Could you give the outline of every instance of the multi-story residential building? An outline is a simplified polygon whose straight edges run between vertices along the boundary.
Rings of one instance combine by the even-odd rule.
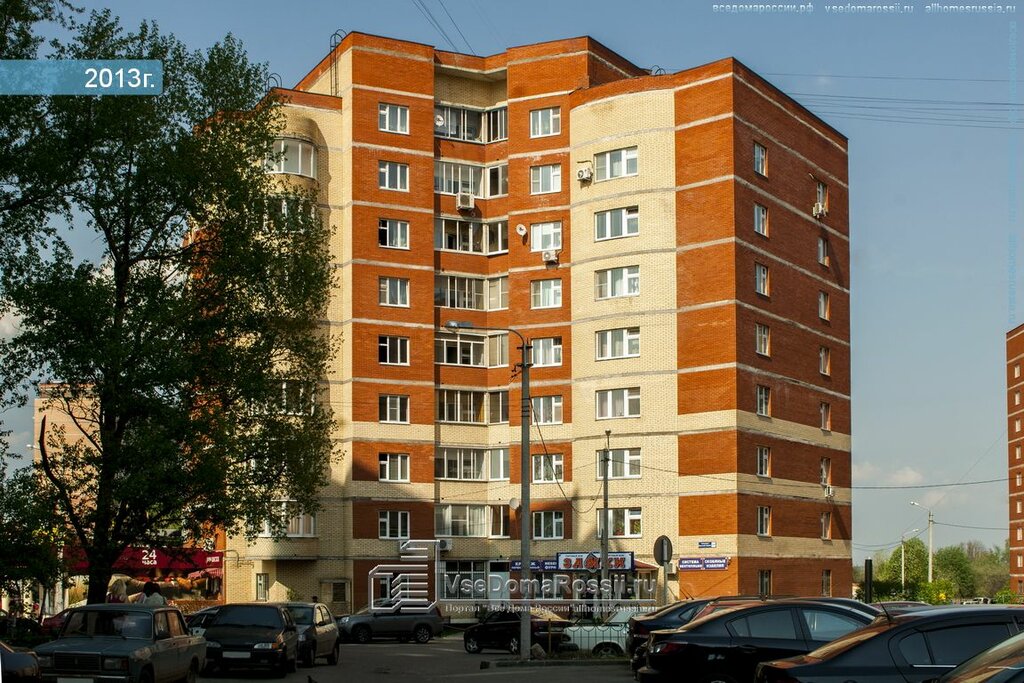
[[[351,32],[287,96],[284,174],[318,193],[322,216],[335,228],[330,249],[337,276],[327,321],[339,352],[327,382],[340,448],[318,514],[293,518],[288,539],[233,540],[227,563],[229,595],[260,600],[315,594],[341,609],[358,607],[383,589],[369,575],[375,565],[398,559],[400,539],[442,539],[445,577],[516,576],[519,550],[520,396],[514,328],[532,344],[531,524],[537,569],[548,575],[558,552],[597,552],[601,518],[609,520],[611,551],[628,554],[623,574],[662,580],[653,558],[654,539],[666,534],[676,550],[668,587],[674,596],[744,593],[849,594],[851,584],[849,250],[847,139],[734,58],[671,74],[652,75],[588,37],[521,46],[485,58],[453,53],[416,43]],[[602,509],[601,457],[610,448],[608,511]],[[482,590],[476,600],[507,598],[507,592]],[[479,329],[447,327],[453,319]]]
[[[1010,588],[1019,594],[1024,594],[1024,460],[1021,455],[1024,444],[1024,429],[1021,424],[1024,419],[1024,406],[1021,398],[1024,385],[1022,370],[1024,363],[1024,325],[1020,325],[1006,333],[1007,423],[1008,445],[1009,547],[1009,558]]]

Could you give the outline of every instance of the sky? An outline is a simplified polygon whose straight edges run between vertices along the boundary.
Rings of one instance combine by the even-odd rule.
[[[148,18],[195,49],[206,48],[230,32],[242,41],[253,61],[264,62],[291,88],[328,52],[334,31],[358,31],[424,43],[448,50],[487,55],[520,45],[588,34],[639,66],[676,72],[733,55],[849,137],[850,186],[854,561],[899,545],[901,535],[926,537],[927,512],[911,500],[933,510],[935,548],[971,540],[1001,546],[1007,538],[1005,331],[1024,321],[1022,176],[1021,39],[1024,5],[983,5],[988,12],[958,12],[956,2],[728,3],[688,0],[489,3],[482,0],[275,1],[257,0],[112,0],[106,3],[78,2],[88,9],[109,8],[131,27]],[[28,455],[32,428],[31,409],[2,413],[12,451]],[[0,320],[0,335],[11,333],[10,320]]]

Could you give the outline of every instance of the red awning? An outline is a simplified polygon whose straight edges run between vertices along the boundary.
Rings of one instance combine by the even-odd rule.
[[[219,572],[223,564],[223,552],[209,551],[190,548],[126,548],[112,568],[116,572],[131,574],[145,573],[151,570],[186,572],[215,569]],[[70,574],[75,575],[88,573],[89,563],[83,552],[68,549],[67,554],[73,558],[70,564]]]

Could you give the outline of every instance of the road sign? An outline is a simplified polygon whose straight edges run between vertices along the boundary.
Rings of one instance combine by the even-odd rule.
[[[673,550],[671,541],[667,536],[662,535],[655,541],[653,555],[654,553],[655,562],[659,565],[663,565],[670,562],[673,554]]]

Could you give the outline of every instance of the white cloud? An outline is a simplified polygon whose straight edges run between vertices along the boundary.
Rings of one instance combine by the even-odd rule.
[[[20,317],[12,313],[8,313],[0,317],[0,338],[12,338],[20,329]]]
[[[873,482],[879,474],[880,470],[877,466],[870,462],[863,462],[857,461],[852,464],[852,475],[855,485],[862,485],[868,483]]]
[[[887,485],[900,486],[904,486],[920,484],[924,481],[924,475],[918,471],[908,466],[906,466],[888,474],[885,479]]]

